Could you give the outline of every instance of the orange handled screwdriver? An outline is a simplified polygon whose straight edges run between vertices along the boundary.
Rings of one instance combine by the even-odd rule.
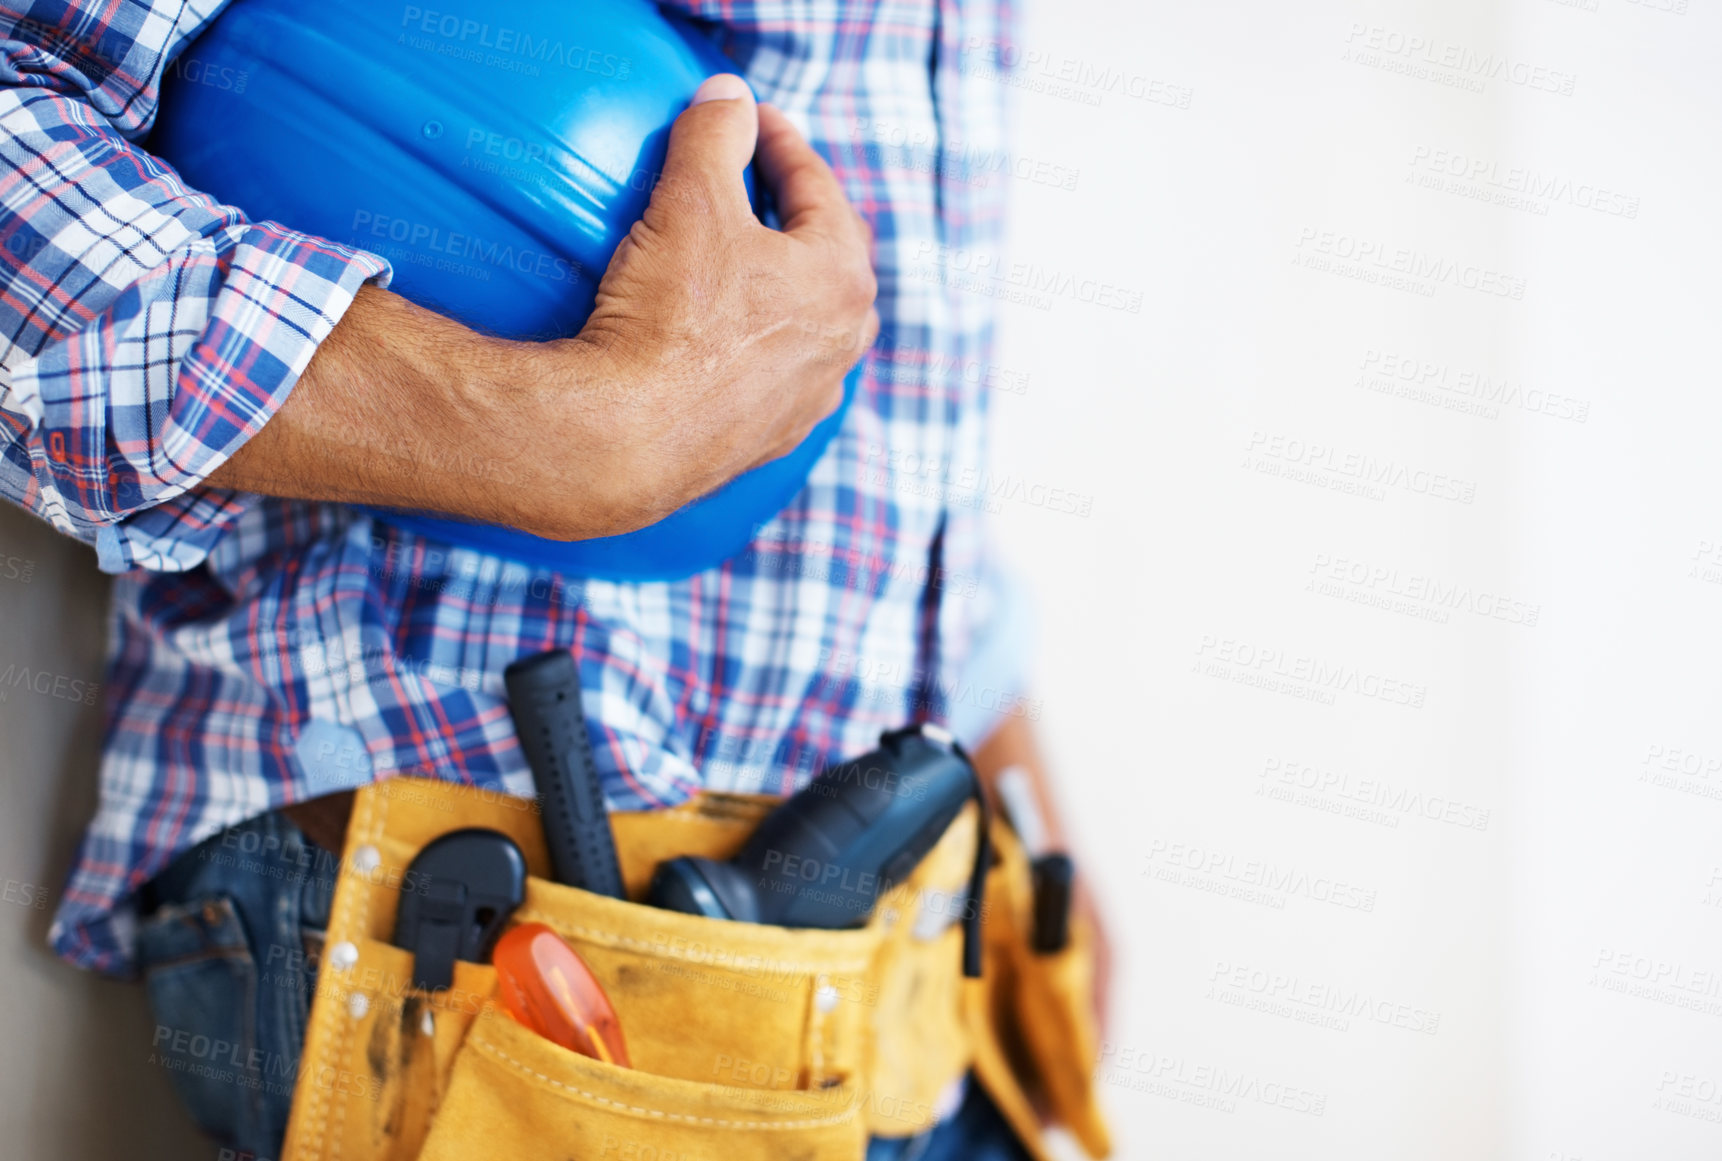
[[[497,941],[492,956],[505,1009],[518,1023],[569,1050],[621,1067],[631,1067],[619,1020],[599,983],[574,949],[549,926],[539,923],[526,923],[510,930]]]

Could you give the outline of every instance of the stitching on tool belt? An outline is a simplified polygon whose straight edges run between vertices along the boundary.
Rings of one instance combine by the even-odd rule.
[[[825,1117],[779,1122],[731,1120],[666,1112],[660,1110],[626,1104],[564,1083],[548,1076],[515,1059],[499,1047],[475,1035],[467,1042],[482,1049],[514,1069],[573,1095],[638,1116],[728,1128],[777,1130],[806,1128],[840,1124],[853,1119],[857,1114],[858,1106],[851,1106],[846,1112]]]
[[[660,957],[680,959],[729,969],[741,975],[750,974],[745,966],[728,964],[715,955],[695,955],[666,948],[659,944],[563,921],[538,909],[523,908],[516,914],[520,918],[542,922],[564,935],[572,934],[604,946],[623,946],[647,952]],[[868,970],[871,960],[866,958],[833,963],[808,964],[794,961],[769,959],[770,966],[777,971],[790,971],[811,976],[834,971],[858,973]]]
[[[331,1090],[320,1102],[317,1123],[320,1133],[313,1137],[321,1142],[319,1153],[326,1155],[330,1161],[338,1161],[348,1101],[339,1101],[333,1127],[334,1135],[330,1140],[328,1117],[329,1106],[336,1098]],[[364,816],[353,819],[352,828],[363,842],[375,842],[385,823],[389,802],[387,795],[360,795],[364,805]],[[357,892],[359,899],[357,924],[340,923],[340,930],[348,937],[369,935],[369,910],[371,899],[371,887],[367,883]],[[341,1020],[345,1010],[332,1004],[327,1006],[324,1018],[339,1021],[339,1028],[333,1048],[336,1061],[344,1061],[353,1027],[352,1019]],[[352,893],[348,894],[341,919],[347,919],[353,904]]]

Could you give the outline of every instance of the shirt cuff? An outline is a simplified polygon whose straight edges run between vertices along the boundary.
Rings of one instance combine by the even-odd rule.
[[[1035,649],[1036,624],[1033,597],[1021,576],[992,558],[972,599],[976,603],[974,627],[966,654],[956,666],[955,681],[946,707],[950,729],[960,742],[972,752],[1011,716],[1039,720],[1039,700],[1028,697]]]
[[[109,475],[117,508],[133,510],[97,534],[98,561],[105,572],[120,572],[136,568],[175,572],[198,566],[221,536],[258,500],[255,495],[199,487],[280,410],[319,346],[343,316],[363,283],[387,285],[392,269],[382,257],[264,222],[247,225],[231,250],[201,333],[177,366],[168,420],[151,455],[120,457],[121,467]],[[124,429],[139,413],[121,410],[110,418],[117,447],[125,449],[148,441],[148,432]]]

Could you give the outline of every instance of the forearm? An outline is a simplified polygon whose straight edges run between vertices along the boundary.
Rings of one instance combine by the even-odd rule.
[[[485,337],[384,289],[365,286],[317,352],[279,412],[206,482],[213,486],[291,498],[421,509],[503,524],[517,515],[507,501],[511,475],[509,448],[519,444],[508,428],[509,405],[525,372],[523,345]]]
[[[977,770],[997,806],[997,777],[1006,770],[1015,767],[1024,771],[1045,825],[1048,845],[1051,850],[1067,850],[1067,839],[1058,807],[1058,798],[1052,786],[1045,761],[1032,726],[1026,718],[1007,715],[971,755]]]

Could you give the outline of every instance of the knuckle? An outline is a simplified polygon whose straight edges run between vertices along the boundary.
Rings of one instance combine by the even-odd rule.
[[[878,288],[877,276],[868,261],[851,257],[842,264],[834,283],[841,306],[849,313],[859,314],[871,308],[877,296]]]

